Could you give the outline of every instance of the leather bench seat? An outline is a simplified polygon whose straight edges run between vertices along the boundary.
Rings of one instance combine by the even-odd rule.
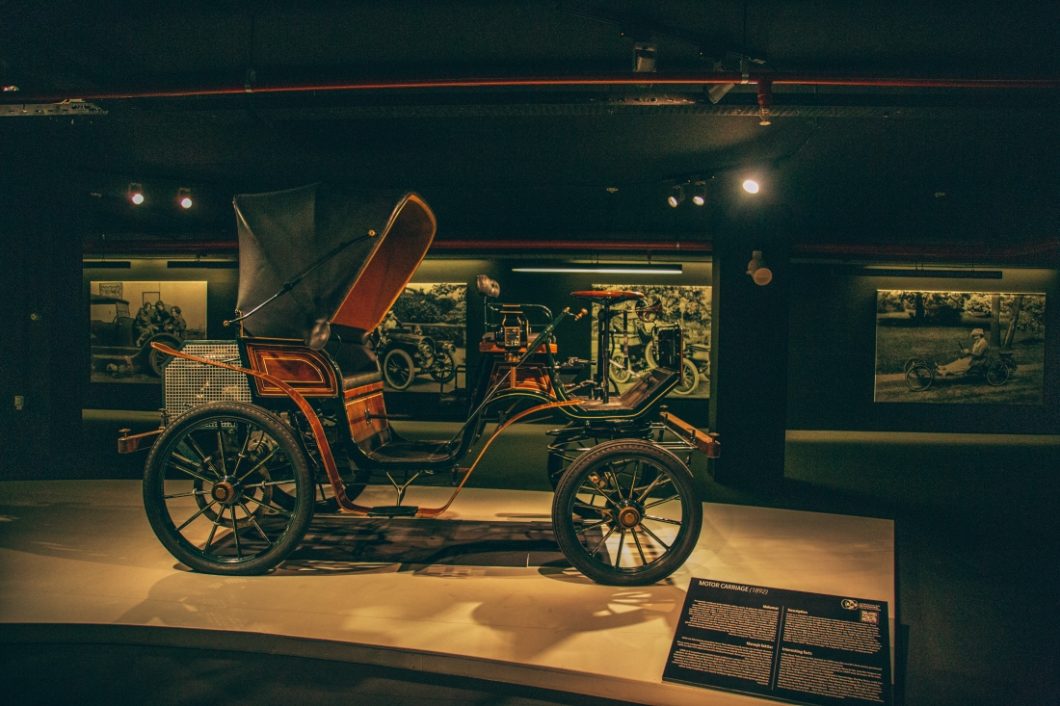
[[[373,370],[343,375],[343,389],[348,390],[376,383],[382,382],[382,376],[378,369]]]

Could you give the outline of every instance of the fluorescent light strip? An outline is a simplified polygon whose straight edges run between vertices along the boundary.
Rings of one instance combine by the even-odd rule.
[[[606,274],[633,274],[656,275],[683,275],[683,269],[681,265],[671,265],[654,268],[644,267],[598,266],[588,266],[566,265],[551,267],[512,267],[511,272],[532,273],[583,273]]]

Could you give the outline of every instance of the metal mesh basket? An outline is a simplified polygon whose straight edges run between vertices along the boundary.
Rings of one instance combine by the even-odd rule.
[[[194,408],[213,401],[226,401],[251,402],[251,394],[245,374],[174,357],[167,363],[163,371],[164,405],[168,416],[172,419]],[[197,356],[236,365],[242,365],[237,341],[219,341],[199,340],[183,342],[181,351]]]

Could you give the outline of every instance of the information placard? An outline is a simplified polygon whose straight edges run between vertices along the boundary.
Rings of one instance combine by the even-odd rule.
[[[891,683],[887,602],[875,600],[795,591],[695,578],[691,582],[663,676],[663,680],[724,689],[812,705],[855,704],[891,704]]]

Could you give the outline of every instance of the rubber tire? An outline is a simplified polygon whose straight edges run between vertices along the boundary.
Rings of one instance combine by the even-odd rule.
[[[909,390],[916,392],[928,389],[932,384],[934,380],[934,373],[930,366],[920,360],[908,366],[905,374],[906,384]]]
[[[996,361],[989,365],[985,374],[986,379],[989,385],[994,386],[1001,386],[1007,383],[1011,373],[1008,367],[1002,361]]]
[[[452,356],[448,351],[440,350],[435,355],[434,360],[429,367],[429,375],[437,382],[442,383],[446,383],[454,379],[456,374],[456,369],[455,362]]]
[[[284,560],[301,542],[313,517],[315,498],[315,487],[307,456],[289,426],[270,412],[250,404],[234,402],[213,402],[191,410],[165,429],[153,445],[146,461],[143,485],[143,499],[148,521],[159,540],[177,560],[194,570],[205,573],[227,575],[254,575],[266,573]],[[206,420],[226,417],[247,420],[266,431],[281,445],[292,467],[296,489],[290,522],[282,535],[272,548],[245,561],[216,561],[208,558],[180,534],[169,515],[164,498],[165,460],[173,446],[180,442],[187,430]]]
[[[411,385],[416,376],[416,367],[412,357],[409,353],[402,349],[398,348],[394,348],[387,352],[383,359],[382,370],[384,378],[388,386],[395,390],[405,390]],[[395,381],[391,376],[390,365],[392,360],[398,365],[404,365],[408,372],[406,379]]]
[[[676,387],[672,391],[674,394],[683,396],[691,394],[699,387],[700,381],[700,374],[698,368],[691,360],[684,358],[681,363],[681,374],[680,381]],[[691,380],[691,384],[687,383]]]
[[[561,550],[569,562],[587,577],[600,584],[628,586],[653,584],[667,577],[683,565],[697,544],[702,524],[702,505],[696,496],[691,471],[674,454],[648,441],[635,439],[617,439],[599,444],[572,463],[560,481],[553,499],[552,520],[555,536]],[[575,498],[585,473],[615,457],[639,457],[667,472],[682,501],[682,527],[666,555],[646,568],[630,571],[604,566],[585,556],[585,549],[578,537],[572,520]]]

